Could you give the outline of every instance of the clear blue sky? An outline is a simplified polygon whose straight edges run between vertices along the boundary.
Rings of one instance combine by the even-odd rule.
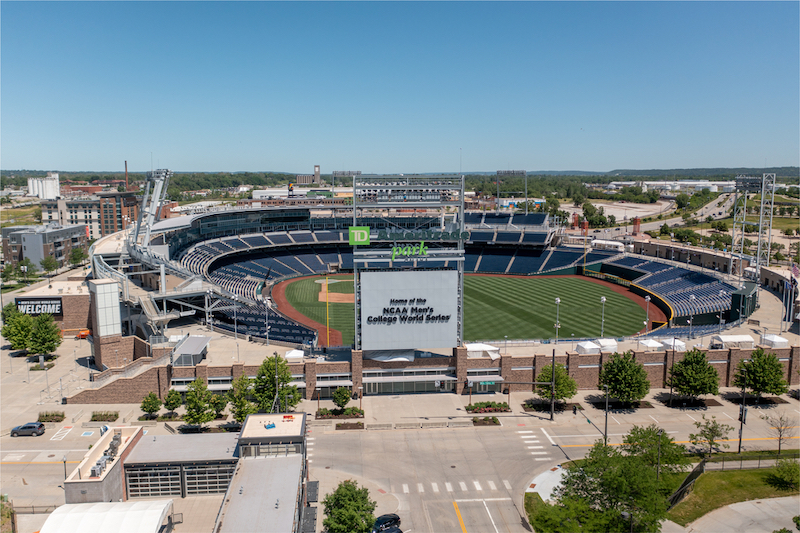
[[[7,169],[122,171],[125,159],[133,171],[149,170],[152,165],[180,171],[282,171],[307,173],[320,163],[323,173],[348,169],[379,173],[458,171],[461,156],[463,171],[493,171],[499,169],[607,171],[618,168],[758,167],[800,165],[800,15],[798,2],[596,2],[433,3],[123,2],[4,2],[0,3],[0,168]]]

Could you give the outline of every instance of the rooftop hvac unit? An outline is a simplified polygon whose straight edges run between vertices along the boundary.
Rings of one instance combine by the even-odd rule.
[[[102,470],[99,466],[95,465],[91,467],[90,472],[91,477],[100,477]]]
[[[96,464],[101,470],[106,468],[106,460],[107,456],[103,455],[100,459],[97,460]]]

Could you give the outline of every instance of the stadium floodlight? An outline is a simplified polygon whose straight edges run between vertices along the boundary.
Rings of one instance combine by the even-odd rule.
[[[602,295],[601,300],[602,307],[601,318],[601,338],[604,337],[604,309],[606,301],[606,297]]]
[[[560,326],[559,315],[559,307],[561,302],[560,298],[556,297],[555,299],[556,309],[556,322],[554,326],[555,330],[555,344],[559,343],[558,342],[558,335]]]
[[[646,333],[647,333],[649,322],[649,306],[651,299],[651,298],[648,294],[646,297],[645,295],[646,309],[646,320],[645,327]]]
[[[689,327],[690,329],[689,334],[689,338],[693,338],[692,333],[693,319],[695,300],[696,302],[696,297],[693,293],[689,296],[690,304],[690,312]]]

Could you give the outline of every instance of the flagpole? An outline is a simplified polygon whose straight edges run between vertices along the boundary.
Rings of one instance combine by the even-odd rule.
[[[329,291],[328,276],[326,275],[325,281],[326,281],[325,285],[326,295],[326,325],[327,339],[326,346],[329,347],[330,345],[330,339],[329,316]]]

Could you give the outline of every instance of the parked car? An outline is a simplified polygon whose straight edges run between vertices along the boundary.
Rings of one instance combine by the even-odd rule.
[[[397,533],[399,530],[399,526],[401,522],[400,517],[396,514],[386,514],[378,517],[375,522],[372,529],[372,533]]]
[[[11,435],[12,437],[16,437],[21,435],[34,436],[40,436],[45,433],[45,427],[43,423],[37,422],[29,423],[12,428]]]

